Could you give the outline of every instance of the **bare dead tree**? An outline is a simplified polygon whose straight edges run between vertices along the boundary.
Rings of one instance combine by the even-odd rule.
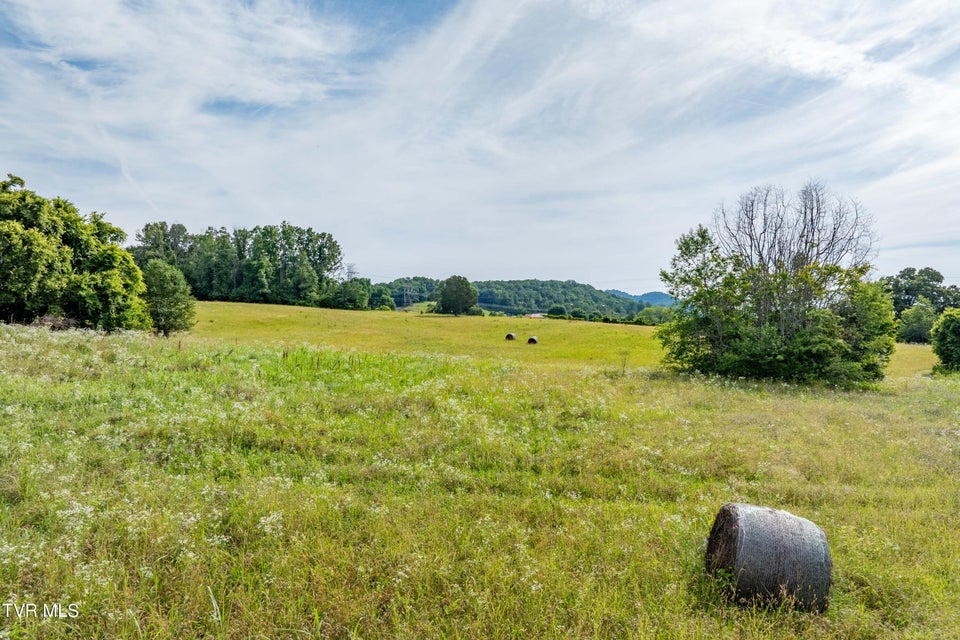
[[[809,181],[791,201],[781,187],[772,185],[758,186],[741,195],[734,211],[722,205],[715,212],[713,230],[722,252],[740,263],[749,282],[749,305],[759,326],[776,326],[782,336],[787,337],[802,327],[809,309],[828,307],[834,302],[842,285],[844,271],[867,268],[872,255],[874,238],[871,228],[872,221],[859,202],[831,194],[821,182]]]

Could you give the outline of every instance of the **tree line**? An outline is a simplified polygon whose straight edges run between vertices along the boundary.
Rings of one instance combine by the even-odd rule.
[[[373,286],[369,279],[358,277],[351,268],[343,269],[343,255],[339,243],[328,233],[293,225],[285,221],[279,224],[233,229],[207,227],[202,233],[190,234],[183,224],[160,221],[147,224],[136,235],[137,243],[129,248],[137,265],[145,265],[152,259],[162,260],[181,270],[196,297],[201,300],[282,304],[364,310],[370,308],[394,308],[387,288]]]

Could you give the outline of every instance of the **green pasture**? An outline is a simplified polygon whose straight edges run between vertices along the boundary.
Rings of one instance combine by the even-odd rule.
[[[0,637],[26,638],[951,638],[960,633],[960,379],[929,377],[933,358],[926,347],[899,347],[888,380],[869,390],[853,391],[678,375],[658,369],[659,349],[649,328],[544,320],[431,316],[205,303],[192,334],[165,339],[130,333],[58,332],[0,325],[0,583],[7,603],[76,606],[76,617],[0,616]],[[727,500],[780,507],[814,521],[826,530],[834,560],[832,599],[825,614],[732,605],[703,570],[705,543],[714,515]]]
[[[623,366],[625,359],[628,366],[657,366],[661,356],[659,343],[652,339],[653,328],[634,325],[606,325],[601,323],[516,317],[451,316],[413,312],[359,312],[273,305],[254,305],[238,303],[198,303],[197,308],[197,323],[190,337],[266,345],[309,345],[374,353],[389,353],[465,355],[483,359],[507,359],[530,362]],[[527,345],[530,336],[537,336],[539,345]],[[507,333],[515,333],[517,341],[504,340]]]
[[[197,304],[197,324],[186,339],[250,345],[309,346],[372,353],[391,353],[464,355],[481,359],[510,360],[526,363],[603,366],[619,368],[655,368],[659,366],[662,352],[653,327],[517,317],[457,317],[414,312],[379,312],[359,313],[351,311],[284,306],[202,302]],[[929,347],[921,345],[899,345],[888,371],[888,377],[899,378],[929,373],[936,360]],[[537,336],[538,345],[527,345],[527,338]],[[509,332],[518,336],[513,342],[504,339]]]

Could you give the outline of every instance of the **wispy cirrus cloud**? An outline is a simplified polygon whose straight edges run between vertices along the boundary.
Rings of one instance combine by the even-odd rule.
[[[179,220],[190,227],[263,225],[284,219],[332,232],[362,272],[379,280],[419,273],[436,276],[568,278],[635,291],[658,288],[657,270],[668,263],[675,237],[754,184],[778,181],[793,189],[812,176],[861,201],[874,213],[882,241],[878,264],[885,274],[906,266],[934,266],[960,282],[960,224],[950,178],[960,173],[960,35],[945,26],[959,23],[960,8],[938,1],[791,4],[772,0],[748,3],[504,0],[390,5],[382,12],[369,3],[243,2],[5,2],[0,7],[6,26],[0,32],[0,169],[21,174],[38,192],[65,194],[83,208],[103,210],[130,232],[154,219]]]

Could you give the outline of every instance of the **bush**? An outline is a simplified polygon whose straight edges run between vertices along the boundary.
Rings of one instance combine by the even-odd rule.
[[[930,343],[932,326],[937,321],[937,312],[930,300],[921,296],[915,304],[902,312],[898,329],[897,338],[900,342],[911,343]]]
[[[960,371],[960,309],[951,308],[944,311],[934,325],[931,331],[931,339],[934,353],[939,357],[942,368],[948,371]]]

